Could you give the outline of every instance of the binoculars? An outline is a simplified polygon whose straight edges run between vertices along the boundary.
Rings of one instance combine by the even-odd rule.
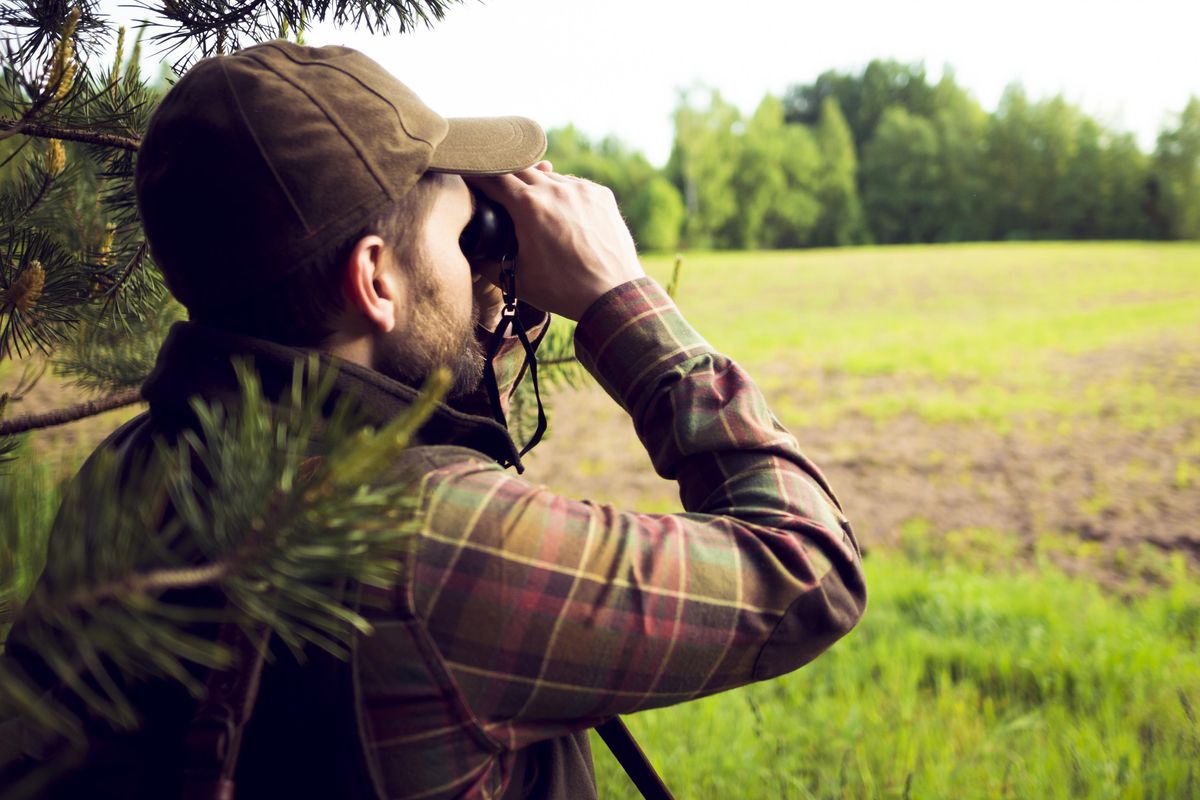
[[[459,245],[470,264],[487,261],[501,262],[515,257],[517,252],[517,241],[512,220],[505,208],[481,192],[471,189],[474,200],[474,214],[460,236]]]

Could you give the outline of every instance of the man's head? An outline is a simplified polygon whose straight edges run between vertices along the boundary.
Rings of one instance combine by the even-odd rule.
[[[460,175],[505,173],[528,167],[544,152],[546,138],[536,123],[520,118],[442,119],[377,64],[360,53],[341,47],[311,48],[276,41],[198,63],[172,88],[152,117],[139,154],[136,177],[138,200],[150,245],[172,291],[196,320],[311,348],[368,327],[380,346],[377,368],[413,380],[399,350],[462,352],[424,340],[425,326],[460,322],[462,303],[470,316],[470,277],[457,274],[465,264],[449,224],[456,215],[470,215],[470,197]]]

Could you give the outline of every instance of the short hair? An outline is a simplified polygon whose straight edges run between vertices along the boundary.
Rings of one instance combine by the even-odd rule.
[[[434,196],[432,189],[441,179],[441,174],[426,172],[407,194],[386,206],[356,233],[313,257],[307,266],[288,276],[285,280],[256,293],[249,298],[228,306],[198,306],[189,308],[189,318],[195,322],[224,330],[295,347],[317,348],[335,332],[334,322],[345,307],[345,299],[341,287],[347,260],[359,240],[370,235],[379,235],[392,249],[402,264],[405,251],[414,245],[414,236],[427,216]]]

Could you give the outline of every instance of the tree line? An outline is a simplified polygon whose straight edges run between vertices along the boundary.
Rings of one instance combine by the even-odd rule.
[[[748,117],[714,90],[682,92],[673,114],[675,137],[669,161],[662,170],[612,136],[593,143],[572,126],[550,130],[548,157],[558,169],[612,186],[643,251],[669,251],[681,248],[753,249],[993,240],[1200,239],[1200,98],[1193,97],[1159,136],[1153,153],[1143,153],[1132,134],[1111,129],[1060,96],[1034,101],[1019,84],[1008,87],[994,112],[989,113],[957,82],[951,70],[932,83],[922,65],[876,60],[856,74],[828,71],[810,83],[793,85],[780,98],[768,94]]]

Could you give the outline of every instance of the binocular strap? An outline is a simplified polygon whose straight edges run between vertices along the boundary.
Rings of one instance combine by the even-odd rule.
[[[512,263],[510,259],[501,273],[501,288],[505,302],[500,321],[489,342],[485,356],[484,383],[496,421],[507,429],[507,422],[501,401],[493,360],[510,329],[517,337],[525,350],[525,364],[528,368],[537,404],[538,420],[536,429],[526,444],[520,449],[517,460],[512,464],[503,464],[503,466],[515,466],[519,474],[525,470],[519,459],[541,440],[547,427],[547,420],[538,383],[536,354],[529,340],[525,326],[517,312],[516,279]]]

